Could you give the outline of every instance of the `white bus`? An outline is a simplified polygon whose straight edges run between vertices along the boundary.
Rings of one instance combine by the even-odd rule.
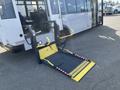
[[[31,45],[30,45],[26,42],[29,42],[30,42],[29,38],[26,39],[29,41],[26,41],[25,35],[28,33],[23,30],[22,22],[20,19],[20,14],[25,18],[30,18],[30,14],[36,10],[40,9],[38,8],[42,8],[44,9],[49,20],[52,21],[54,20],[59,25],[59,29],[62,30],[68,29],[70,32],[73,35],[91,28],[101,24],[103,23],[103,19],[102,21],[103,16],[102,13],[100,13],[98,9],[98,5],[99,5],[97,0],[0,0],[0,43],[1,43],[6,46],[8,46],[11,48],[24,47],[25,50],[27,50],[31,49]],[[45,38],[46,36],[50,37],[51,41],[54,41],[54,36],[52,31],[48,32],[50,33],[43,34],[37,37],[43,42],[46,42]],[[99,1],[100,3],[100,0]],[[102,0],[101,1],[102,3]],[[102,8],[102,5],[101,6]]]

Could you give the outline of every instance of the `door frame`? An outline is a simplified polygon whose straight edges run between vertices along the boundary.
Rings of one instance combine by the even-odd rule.
[[[58,13],[57,14],[53,14],[52,11],[51,4],[50,0],[46,0],[47,2],[49,14],[49,16],[48,16],[50,20],[55,21],[57,21],[55,22],[59,25],[59,29],[62,30],[63,30],[63,24],[61,11],[60,2],[61,1],[57,0],[58,6]]]
[[[92,9],[92,27],[94,27],[98,25],[98,0],[91,0],[91,3],[92,7],[91,5]]]

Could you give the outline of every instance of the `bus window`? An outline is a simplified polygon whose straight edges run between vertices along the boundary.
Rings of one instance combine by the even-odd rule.
[[[52,13],[53,14],[59,14],[59,11],[58,0],[50,0],[51,7]]]
[[[91,10],[91,0],[87,0],[87,4],[88,12],[92,11]]]
[[[82,5],[81,7],[82,1],[80,0],[76,0],[77,6],[77,12],[81,12],[82,10]]]
[[[68,14],[69,13],[76,13],[76,4],[75,0],[66,0],[66,5]]]
[[[30,1],[26,1],[26,5],[27,4],[31,5],[33,3]]]
[[[66,15],[66,7],[65,0],[60,0],[61,13],[64,15],[65,13]]]
[[[36,11],[34,10],[38,10],[41,6],[42,8],[42,9],[46,10],[46,2],[45,4],[44,0],[40,0],[34,1],[36,0],[27,0],[23,1],[19,0],[16,0],[17,4],[18,12],[19,12],[25,17],[30,17],[30,13]],[[37,4],[37,1],[39,2]]]
[[[1,19],[9,19],[16,18],[16,17],[13,5],[12,0],[4,0],[2,6],[3,4],[3,13],[1,17]]]
[[[76,0],[77,6],[77,12],[85,12],[85,2],[84,1],[86,0]]]
[[[85,10],[85,12],[88,12],[88,8],[87,4],[88,0],[84,0]]]
[[[17,4],[22,4],[23,6],[24,2],[25,1],[17,1]]]

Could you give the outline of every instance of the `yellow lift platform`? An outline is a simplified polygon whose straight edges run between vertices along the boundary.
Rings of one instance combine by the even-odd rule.
[[[50,42],[49,38],[46,39],[48,39],[48,43],[45,45],[41,45],[37,43],[36,42],[36,38],[35,33],[33,33],[32,42],[34,44],[32,44],[35,49],[36,55],[39,59],[40,62],[46,64],[54,69],[55,69],[61,72],[72,79],[73,80],[77,82],[79,82],[91,69],[95,66],[95,62],[89,59],[87,59],[72,52],[70,50],[64,49],[58,46],[57,42],[58,42],[58,39],[54,39],[57,41],[54,42]],[[58,38],[57,29],[58,29],[56,23],[54,23],[55,37],[56,38]]]
[[[55,43],[53,43],[49,45],[40,49],[39,48],[39,52],[40,60],[46,64],[61,72],[69,77],[74,80],[78,82],[79,81],[85,76],[83,75],[87,75],[86,74],[95,64],[96,63],[88,59],[86,59],[78,55],[73,53],[70,51],[66,49],[62,50],[63,49],[58,49]]]

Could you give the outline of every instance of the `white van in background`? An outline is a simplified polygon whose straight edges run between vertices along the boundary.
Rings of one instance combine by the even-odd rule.
[[[110,4],[104,3],[103,6],[103,11],[104,15],[107,15],[110,14],[108,15],[113,14],[113,6]]]
[[[114,14],[116,14],[120,13],[120,5],[115,5],[114,7],[113,5],[113,10]]]

